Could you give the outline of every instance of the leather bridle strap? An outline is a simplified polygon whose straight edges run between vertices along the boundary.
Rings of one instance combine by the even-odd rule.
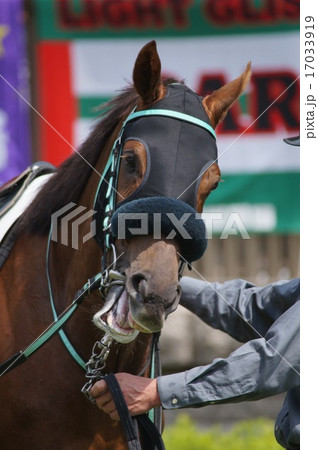
[[[97,274],[97,275],[89,279],[85,285],[78,291],[72,303],[47,329],[24,350],[22,350],[0,364],[0,377],[4,375],[14,368],[26,361],[29,357],[41,347],[56,334],[71,317],[85,298],[92,292],[100,287],[102,274]]]
[[[111,394],[120,418],[126,438],[129,450],[140,450],[142,449],[139,437],[139,433],[143,448],[149,450],[166,450],[160,434],[156,427],[151,421],[146,414],[131,417],[119,384],[114,374],[109,374],[102,378],[106,381],[109,390]]]
[[[151,369],[150,378],[153,379],[158,377],[162,375],[160,351],[159,340],[161,332],[157,332],[153,334],[153,339],[151,355],[151,363],[150,365]],[[148,411],[148,416],[151,421],[155,426],[160,433],[162,433],[163,426],[162,423],[162,407],[156,407]]]

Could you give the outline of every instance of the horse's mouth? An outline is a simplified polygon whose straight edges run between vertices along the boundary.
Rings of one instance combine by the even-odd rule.
[[[104,307],[99,312],[94,315],[93,321],[96,326],[113,337],[117,341],[121,343],[128,343],[134,340],[138,336],[139,331],[147,333],[151,332],[151,331],[143,327],[134,319],[129,306],[129,296],[126,289],[112,290],[110,294],[111,298],[106,300]]]

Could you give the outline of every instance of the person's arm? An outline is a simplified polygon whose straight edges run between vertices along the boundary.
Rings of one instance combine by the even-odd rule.
[[[160,400],[164,408],[168,409],[203,406],[207,404],[228,403],[250,400],[256,400],[287,391],[299,385],[299,301],[281,315],[268,331],[264,338],[255,339],[243,345],[228,357],[215,359],[211,364],[199,367],[180,373],[158,377],[157,381]]]
[[[182,293],[180,304],[195,314],[210,326],[222,330],[240,342],[244,342],[264,335],[277,318],[281,315],[299,299],[299,279],[270,284],[263,287],[258,287],[244,280],[239,279],[228,281],[222,284],[205,282],[184,276],[181,281]]]
[[[125,373],[117,373],[116,377],[120,384],[128,407],[132,415],[141,414],[160,404],[166,409],[172,409],[203,406],[207,404],[230,403],[265,398],[294,388],[299,386],[299,301],[284,313],[273,325],[268,331],[264,338],[256,339],[244,344],[227,358],[216,359],[209,365],[194,368],[185,372],[163,376],[151,380]],[[113,418],[119,418],[104,380],[99,380],[92,388],[90,392],[96,399],[97,406]]]

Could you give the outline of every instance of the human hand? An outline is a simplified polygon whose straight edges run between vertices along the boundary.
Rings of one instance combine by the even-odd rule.
[[[156,379],[151,379],[133,375],[126,373],[117,373],[115,376],[120,386],[129,411],[132,416],[142,414],[161,404],[158,392]],[[103,380],[98,380],[92,387],[90,391],[91,395],[95,398],[96,405],[113,419],[115,420],[119,420],[119,416],[106,382]]]

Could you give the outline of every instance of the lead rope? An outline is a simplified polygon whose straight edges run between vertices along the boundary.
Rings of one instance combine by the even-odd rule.
[[[165,447],[161,437],[160,433],[156,427],[146,414],[131,417],[124,398],[119,384],[114,374],[109,374],[103,378],[106,382],[109,390],[111,394],[120,418],[126,437],[129,450],[141,450],[142,448],[140,442],[141,439],[143,447],[147,450],[165,450]],[[139,439],[139,433],[140,435],[140,440]]]

